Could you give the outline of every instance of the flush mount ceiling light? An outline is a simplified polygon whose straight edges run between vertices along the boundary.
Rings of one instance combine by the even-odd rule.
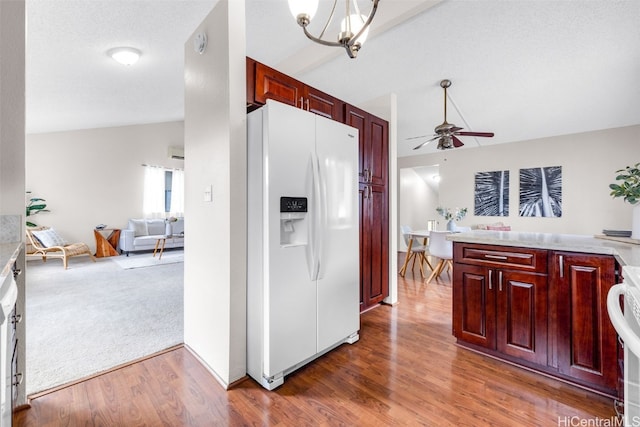
[[[141,55],[140,50],[130,47],[119,47],[111,49],[106,53],[110,56],[117,62],[124,65],[129,66],[135,64],[138,60]]]
[[[318,36],[314,36],[308,31],[307,27],[311,22],[317,10],[318,6],[319,0],[288,0],[290,11],[309,39],[317,43],[328,46],[341,47],[345,48],[350,58],[355,58],[359,50],[366,39],[370,25],[376,12],[379,0],[366,0],[372,3],[371,8],[368,15],[361,14],[358,4],[358,0],[341,0],[340,3],[344,3],[344,17],[341,22],[339,31],[337,31],[337,24],[335,29],[337,33],[336,41],[328,40],[324,39],[325,33],[330,26],[334,18],[338,3],[338,0],[334,0],[329,16],[322,30]]]

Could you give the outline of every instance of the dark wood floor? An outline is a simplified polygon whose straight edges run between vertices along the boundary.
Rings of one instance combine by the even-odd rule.
[[[249,378],[226,392],[186,349],[181,348],[40,397],[32,400],[30,409],[19,412],[15,419],[17,426],[241,426],[245,425],[280,426],[365,426],[414,425],[439,426],[543,426],[576,425],[568,422],[593,422],[612,419],[614,412],[611,400],[457,347],[451,334],[451,284],[442,280],[425,286],[416,267],[416,275],[408,271],[405,279],[399,278],[399,305],[382,306],[362,314],[361,340],[353,345],[343,345],[286,378],[284,385],[271,392],[264,390]]]

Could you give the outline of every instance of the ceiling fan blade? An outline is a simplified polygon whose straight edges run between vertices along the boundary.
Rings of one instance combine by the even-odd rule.
[[[457,132],[463,129],[463,128],[455,126],[451,128],[450,132]]]
[[[433,138],[426,141],[425,141],[419,145],[415,147],[414,146],[414,150],[420,149],[421,148],[429,143],[434,140],[439,138],[439,136],[437,136]]]
[[[470,136],[487,137],[491,137],[495,136],[493,132],[455,132],[455,135],[466,136]]]
[[[452,135],[453,142],[453,146],[457,148],[462,146],[464,145],[460,139],[459,139],[454,135]]]
[[[433,135],[423,135],[421,136],[417,136],[405,138],[405,140],[409,140],[425,138]]]

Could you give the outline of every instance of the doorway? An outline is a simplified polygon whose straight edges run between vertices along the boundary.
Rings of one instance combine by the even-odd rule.
[[[434,165],[420,166],[400,169],[399,195],[398,212],[399,224],[404,225],[408,225],[413,229],[427,229],[428,221],[436,221],[436,229],[438,225],[439,218],[436,212],[436,208],[439,203],[439,165]],[[400,232],[398,235],[398,251],[406,251],[406,246]]]

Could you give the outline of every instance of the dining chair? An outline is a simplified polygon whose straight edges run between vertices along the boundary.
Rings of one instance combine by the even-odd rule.
[[[400,275],[404,277],[408,263],[413,259],[412,270],[415,266],[416,259],[418,259],[421,273],[423,278],[425,277],[423,263],[426,262],[430,269],[434,269],[427,258],[428,252],[427,246],[416,241],[416,239],[411,240],[411,234],[412,230],[410,226],[402,225],[401,230],[408,252],[403,266],[400,271]]]
[[[449,269],[453,269],[453,265],[452,261],[453,255],[453,246],[452,242],[446,239],[446,236],[452,232],[448,231],[431,231],[428,244],[428,252],[433,257],[438,258],[438,263],[433,270],[426,283],[429,284],[431,280],[439,278],[445,267],[447,267],[447,274]]]

